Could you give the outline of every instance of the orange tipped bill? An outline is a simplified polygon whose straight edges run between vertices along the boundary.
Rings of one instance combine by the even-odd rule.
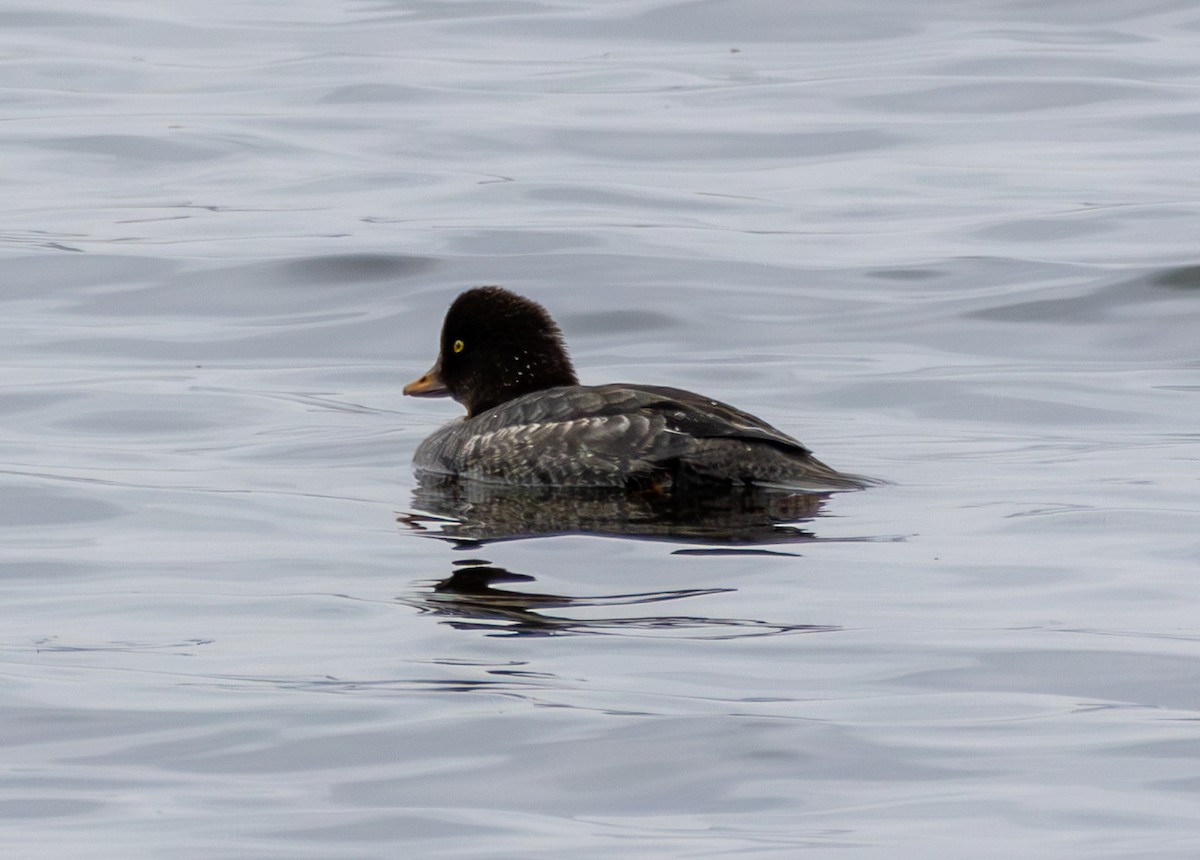
[[[422,376],[404,386],[403,395],[422,397],[436,397],[449,396],[450,392],[441,379],[440,370],[440,361]]]

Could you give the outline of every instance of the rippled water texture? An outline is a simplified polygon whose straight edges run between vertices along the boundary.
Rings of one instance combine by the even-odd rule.
[[[1,11],[4,192],[0,410],[5,440],[0,481],[0,833],[12,857],[299,858],[491,857],[1194,858],[1200,850],[1200,429],[1200,10],[1182,1],[801,4],[785,0],[299,3],[11,4]],[[461,288],[495,282],[544,301],[563,326],[585,382],[634,381],[700,390],[758,414],[808,443],[824,462],[892,482],[799,509],[781,526],[753,521],[737,541],[648,519],[635,537],[586,506],[558,520],[536,503],[467,497],[439,510],[417,491],[408,461],[421,438],[457,413],[454,403],[402,399],[399,387],[430,365],[443,310]]]

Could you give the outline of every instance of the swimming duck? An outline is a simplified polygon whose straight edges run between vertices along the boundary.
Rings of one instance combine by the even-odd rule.
[[[467,414],[441,427],[419,445],[413,461],[418,472],[448,475],[486,482],[551,487],[618,487],[669,490],[757,485],[812,492],[857,489],[873,483],[870,479],[838,472],[818,460],[801,443],[754,416],[697,393],[668,387],[619,383],[590,386],[580,385],[558,326],[540,304],[498,286],[469,289],[453,301],[443,323],[438,358],[430,370],[403,388],[404,395],[423,397],[450,396],[466,408]]]

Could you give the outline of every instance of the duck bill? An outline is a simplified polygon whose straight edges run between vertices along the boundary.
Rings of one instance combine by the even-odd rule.
[[[404,395],[419,397],[438,397],[449,396],[450,392],[442,380],[441,375],[440,360],[422,376],[404,386],[403,391]]]

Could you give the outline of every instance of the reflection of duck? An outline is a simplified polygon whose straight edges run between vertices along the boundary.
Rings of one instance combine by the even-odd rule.
[[[432,591],[401,598],[403,602],[429,613],[448,618],[447,623],[459,629],[482,630],[511,635],[540,636],[587,633],[698,638],[734,638],[792,633],[830,632],[841,628],[824,625],[781,624],[755,620],[683,615],[626,616],[605,614],[610,608],[661,603],[685,598],[700,597],[731,591],[723,588],[694,589],[578,597],[562,596],[494,587],[498,584],[531,582],[535,578],[522,574],[515,574],[481,560],[467,562],[450,576],[434,585]],[[549,609],[573,611],[571,616],[549,614]],[[590,612],[596,617],[579,617]]]
[[[818,515],[824,496],[748,487],[722,491],[666,494],[652,491],[632,492],[617,488],[566,488],[499,485],[421,473],[413,497],[413,507],[438,517],[435,536],[461,542],[485,542],[561,534],[596,534],[735,546],[813,541],[818,538],[795,524]],[[422,528],[420,515],[410,515],[401,519],[414,528]]]
[[[418,396],[451,396],[466,407],[468,415],[444,426],[419,445],[414,461],[418,471],[452,475],[491,482],[548,487],[617,487],[662,490],[684,486],[770,485],[811,492],[857,489],[873,483],[867,478],[840,473],[817,460],[801,443],[754,416],[707,397],[674,388],[624,384],[580,386],[558,327],[539,304],[498,287],[481,287],[464,292],[452,303],[443,325],[438,360],[424,376],[406,386],[403,393]]]

